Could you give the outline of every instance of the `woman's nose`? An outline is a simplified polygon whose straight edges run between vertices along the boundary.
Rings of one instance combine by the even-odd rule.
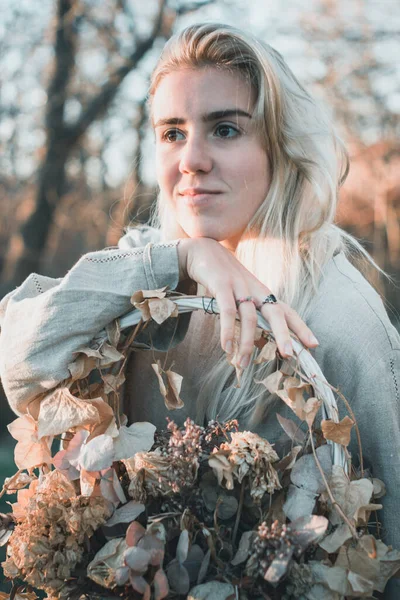
[[[205,172],[209,172],[212,168],[213,161],[209,149],[205,140],[195,139],[187,140],[182,150],[179,168],[181,173],[196,173],[200,171]]]

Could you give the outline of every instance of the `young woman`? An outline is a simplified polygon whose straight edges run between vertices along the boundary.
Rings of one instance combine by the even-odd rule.
[[[129,420],[147,420],[163,428],[168,411],[163,404],[151,364],[168,350],[167,362],[184,377],[181,395],[186,407],[170,416],[181,423],[187,415],[201,421],[208,418],[239,418],[241,428],[251,427],[275,443],[281,435],[275,412],[285,415],[288,411],[269,397],[264,387],[256,383],[275,368],[272,363],[261,367],[251,362],[256,321],[256,306],[270,323],[282,358],[292,355],[289,329],[312,350],[328,381],[342,391],[353,407],[361,433],[364,455],[375,476],[382,478],[389,488],[384,503],[384,539],[400,549],[397,508],[400,497],[400,466],[399,462],[400,338],[389,320],[380,297],[349,260],[356,254],[376,266],[357,241],[333,224],[339,187],[347,172],[347,155],[324,113],[301,86],[277,51],[248,34],[225,25],[201,24],[187,28],[168,42],[152,76],[149,99],[156,142],[156,165],[159,196],[152,226],[129,230],[116,249],[86,254],[63,279],[55,280],[33,274],[1,303],[1,378],[10,403],[16,413],[25,413],[31,402],[69,376],[68,365],[73,359],[73,352],[89,342],[110,321],[131,309],[130,298],[134,291],[164,287],[215,297],[221,310],[220,318],[201,312],[149,327],[135,345],[143,351],[134,352],[128,365],[124,401]],[[241,387],[236,389],[233,369],[225,358],[231,350],[237,310],[241,321],[240,354],[244,373]],[[352,444],[353,458],[357,458],[357,446]]]

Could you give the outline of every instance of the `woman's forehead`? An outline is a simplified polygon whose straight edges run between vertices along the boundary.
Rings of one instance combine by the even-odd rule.
[[[255,98],[253,89],[240,73],[212,67],[198,69],[192,69],[184,68],[172,71],[164,76],[157,87],[152,102],[152,119],[154,127],[161,121],[177,119],[182,120],[211,120],[211,115],[218,119],[217,113],[225,111],[236,111],[239,117],[252,115]]]

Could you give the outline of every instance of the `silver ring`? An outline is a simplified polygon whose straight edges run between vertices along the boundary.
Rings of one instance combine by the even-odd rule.
[[[261,304],[263,305],[266,304],[273,304],[278,303],[277,299],[276,299],[275,295],[271,294],[270,294],[263,300]]]

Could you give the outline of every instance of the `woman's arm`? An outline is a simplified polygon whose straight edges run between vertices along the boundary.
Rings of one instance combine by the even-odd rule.
[[[143,247],[126,247],[89,253],[83,256],[63,279],[52,279],[34,274],[30,275],[22,285],[3,299],[0,305],[1,332],[0,339],[0,374],[5,392],[12,408],[18,414],[24,413],[30,403],[37,397],[70,376],[68,365],[74,358],[74,351],[86,344],[111,321],[131,309],[130,297],[136,291],[142,289],[154,289],[167,286],[175,290],[179,281],[179,269],[177,251],[178,240],[166,243],[149,243]]]

